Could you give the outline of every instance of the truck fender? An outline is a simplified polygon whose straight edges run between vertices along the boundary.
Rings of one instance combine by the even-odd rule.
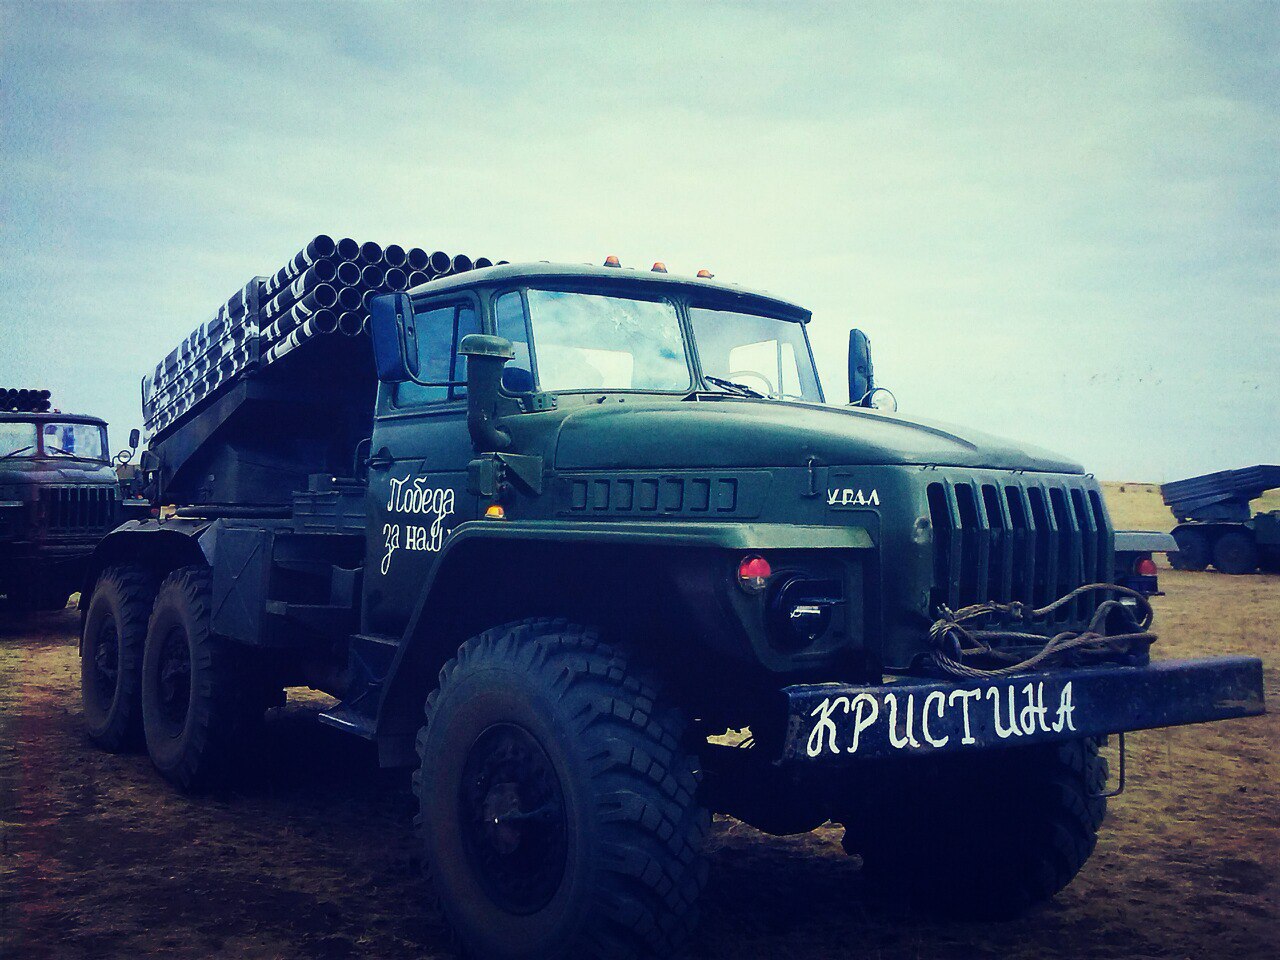
[[[479,520],[461,524],[443,546],[438,562],[424,581],[419,598],[383,682],[377,711],[376,734],[391,756],[410,748],[422,716],[421,707],[441,668],[461,643],[480,630],[529,615],[526,611],[509,612],[497,592],[509,581],[500,574],[500,567],[514,565],[516,572],[540,567],[525,567],[530,552],[539,551],[540,557],[589,548],[596,551],[633,550],[638,547],[680,549],[697,548],[745,552],[772,549],[868,549],[874,545],[868,531],[858,526],[834,527],[769,524],[664,521],[644,523]],[[483,612],[459,609],[459,583],[485,599]],[[488,619],[477,626],[479,615]]]
[[[211,525],[209,521],[178,519],[165,520],[150,519],[126,522],[111,532],[98,543],[90,557],[82,584],[79,609],[85,612],[97,579],[103,569],[115,563],[135,563],[151,567],[162,573],[190,564],[212,564],[212,555],[205,545],[209,538],[201,538]]]

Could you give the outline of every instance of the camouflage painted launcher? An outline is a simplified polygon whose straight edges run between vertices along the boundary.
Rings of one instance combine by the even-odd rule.
[[[142,380],[144,421],[150,437],[167,430],[207,398],[218,394],[252,370],[279,362],[315,339],[336,334],[355,338],[368,333],[368,303],[375,294],[403,291],[439,277],[493,265],[492,260],[404,246],[320,235],[310,241],[280,269],[270,276],[253,278],[217,309],[213,318],[197,327]],[[9,395],[37,391],[8,391],[0,394],[0,402]]]
[[[0,411],[9,412],[34,413],[48,412],[51,407],[51,394],[49,390],[39,389],[9,388],[0,388]]]

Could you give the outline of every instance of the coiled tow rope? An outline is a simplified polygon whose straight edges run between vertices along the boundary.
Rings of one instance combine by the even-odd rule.
[[[947,675],[968,679],[988,679],[1022,673],[1061,658],[1071,651],[1114,658],[1142,655],[1158,637],[1150,629],[1155,614],[1146,597],[1137,591],[1115,584],[1093,583],[1080,586],[1045,607],[1032,608],[1020,602],[1000,603],[991,600],[952,611],[945,604],[938,607],[938,618],[929,629],[933,663]],[[1012,629],[980,629],[971,625],[983,618],[998,614],[1018,623],[1029,624],[1047,617],[1082,595],[1102,590],[1111,595],[1100,603],[1084,631],[1062,631],[1046,641],[1044,635]],[[1107,634],[1107,622],[1115,611],[1121,611],[1130,629],[1119,633]],[[1019,644],[1036,647],[1036,651],[1022,660],[1018,654],[991,644]],[[1121,601],[1120,596],[1135,599],[1138,611]],[[989,666],[979,666],[967,661],[978,661]]]

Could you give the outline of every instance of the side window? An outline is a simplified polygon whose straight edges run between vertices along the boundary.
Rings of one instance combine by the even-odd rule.
[[[529,344],[528,325],[520,292],[512,292],[502,296],[497,300],[495,308],[497,334],[513,343],[515,357],[504,366],[502,378],[504,388],[510,393],[524,393],[533,390],[534,382]]]
[[[437,306],[414,315],[418,343],[419,379],[441,385],[427,386],[411,382],[398,383],[395,390],[395,402],[397,406],[412,406],[437,403],[466,396],[465,388],[444,386],[447,381],[465,380],[465,361],[457,356],[458,345],[462,337],[479,330],[477,315],[470,303]]]
[[[794,346],[790,343],[772,339],[733,347],[729,352],[726,376],[730,379],[742,379],[745,385],[757,390],[762,390],[777,398],[787,397],[805,399]]]

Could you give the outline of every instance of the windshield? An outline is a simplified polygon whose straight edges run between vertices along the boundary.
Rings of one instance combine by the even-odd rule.
[[[702,371],[710,378],[741,385],[763,396],[775,399],[794,399],[817,402],[822,399],[803,325],[798,322],[736,312],[693,307],[689,312]]]
[[[44,455],[51,458],[74,458],[98,460],[107,460],[102,426],[93,424],[48,422],[41,427]]]
[[[520,292],[503,295],[495,307],[500,334],[513,342],[517,355],[504,372],[504,383],[510,391],[531,388],[535,363],[538,385],[545,391],[612,389],[668,391],[686,391],[691,384],[688,360],[676,307],[666,300],[644,300],[560,291],[531,289],[527,291],[528,318]]]
[[[0,457],[35,457],[37,441],[35,425],[31,423],[0,422]]]

